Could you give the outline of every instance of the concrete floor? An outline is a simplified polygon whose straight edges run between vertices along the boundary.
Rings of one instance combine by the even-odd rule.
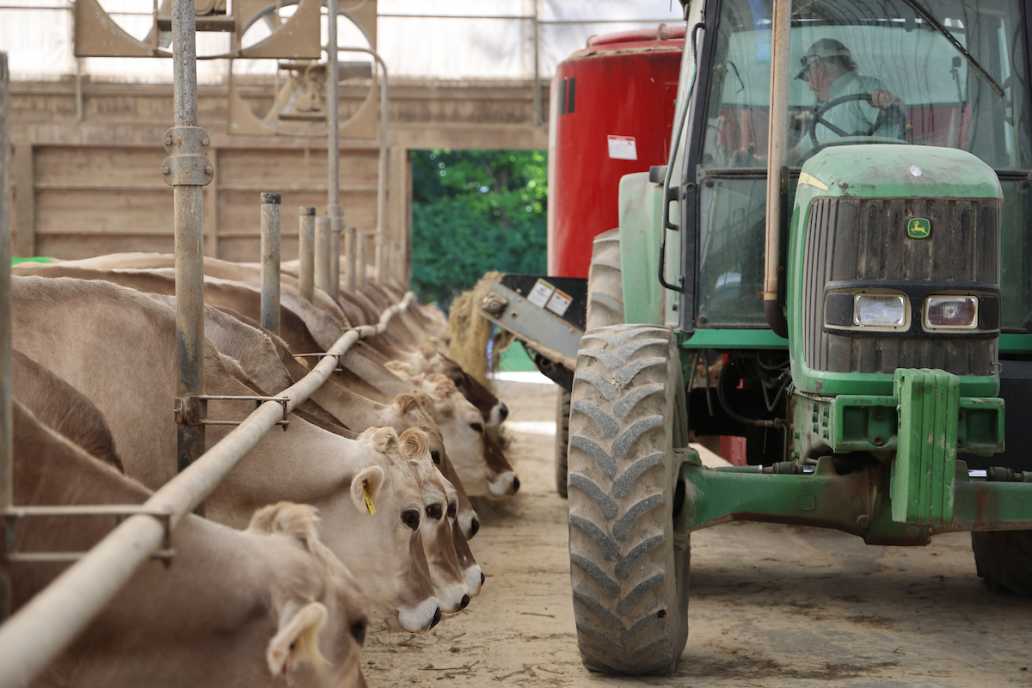
[[[1032,686],[1032,601],[989,593],[976,576],[967,534],[940,536],[927,548],[867,547],[859,538],[823,530],[742,523],[721,526],[693,535],[689,641],[676,676],[662,679],[607,678],[588,673],[579,662],[570,599],[565,502],[553,492],[552,436],[541,432],[554,417],[554,386],[502,383],[499,392],[513,410],[511,419],[529,431],[517,432],[513,454],[524,488],[514,501],[479,505],[484,527],[471,545],[488,575],[486,587],[465,612],[447,619],[431,633],[420,636],[373,632],[363,654],[370,686],[618,686],[848,686],[853,688],[900,686]]]

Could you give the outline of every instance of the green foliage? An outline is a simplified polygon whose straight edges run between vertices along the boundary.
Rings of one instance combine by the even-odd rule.
[[[545,151],[452,151],[434,150],[414,152],[412,156],[413,192],[412,281],[413,289],[423,301],[433,301],[446,308],[454,295],[473,286],[484,273],[493,270],[507,272],[544,273],[546,266],[546,242],[547,167]]]

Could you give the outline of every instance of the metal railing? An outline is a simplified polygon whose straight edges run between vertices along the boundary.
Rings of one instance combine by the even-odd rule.
[[[162,164],[162,173],[173,188],[176,235],[176,335],[180,351],[177,407],[180,411],[178,458],[182,471],[153,494],[144,504],[119,507],[119,513],[129,517],[0,626],[0,686],[26,686],[68,647],[131,578],[140,565],[155,555],[167,556],[168,538],[182,518],[199,507],[249,450],[253,449],[267,432],[284,421],[284,416],[306,400],[339,368],[342,356],[360,339],[382,334],[395,314],[409,307],[414,297],[411,292],[381,315],[379,323],[350,329],[341,336],[306,376],[273,398],[268,399],[219,442],[203,453],[203,423],[189,421],[203,397],[202,371],[204,336],[203,270],[201,246],[203,213],[198,212],[202,190],[210,171],[206,158],[207,134],[197,123],[196,63],[193,0],[173,0],[175,99],[175,126],[166,133],[165,145],[170,155]],[[10,236],[6,213],[6,159],[0,156],[0,508],[4,516],[37,513],[76,515],[112,507],[13,507],[10,359]],[[0,53],[0,155],[5,156],[6,60]],[[312,284],[313,242],[306,241],[302,250],[302,283]],[[263,280],[262,311],[272,313],[280,308],[271,280]],[[301,234],[310,237],[312,209],[304,209]],[[270,233],[280,225],[271,215],[265,224]],[[0,591],[7,602],[5,581],[0,581]]]

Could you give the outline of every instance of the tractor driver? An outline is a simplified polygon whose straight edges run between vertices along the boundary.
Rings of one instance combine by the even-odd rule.
[[[815,147],[814,136],[823,144],[844,136],[878,136],[899,139],[900,117],[891,117],[887,111],[894,110],[902,116],[902,101],[884,87],[878,78],[858,74],[849,49],[841,41],[823,37],[813,43],[801,60],[802,67],[796,78],[807,82],[817,101],[815,108],[800,118],[805,126],[802,137],[792,152],[792,157],[800,161]],[[821,112],[823,106],[837,99],[855,95],[869,97],[870,102],[859,98],[839,103]],[[812,121],[819,113],[820,121]]]

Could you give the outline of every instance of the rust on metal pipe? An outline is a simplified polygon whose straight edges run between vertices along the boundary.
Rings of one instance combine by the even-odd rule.
[[[302,206],[299,210],[299,286],[301,297],[311,302],[314,294],[315,248],[315,208]]]
[[[260,312],[262,328],[278,334],[280,330],[280,277],[281,255],[280,210],[281,197],[279,193],[261,192],[261,291]]]

